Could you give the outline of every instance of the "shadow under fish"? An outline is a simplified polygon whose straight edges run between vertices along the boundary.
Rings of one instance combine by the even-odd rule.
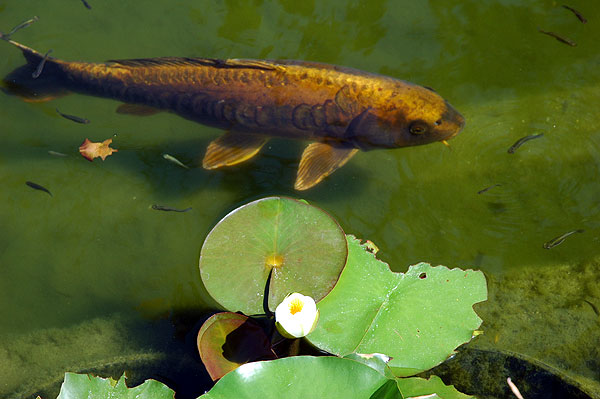
[[[255,156],[272,136],[312,141],[303,152],[295,184],[296,190],[304,190],[314,186],[347,162],[360,150],[385,149],[421,145],[450,139],[461,131],[465,122],[463,116],[433,90],[401,80],[344,67],[312,62],[281,60],[182,58],[171,57],[109,61],[105,63],[70,62],[43,55],[4,36],[0,37],[23,51],[27,64],[14,70],[4,80],[4,91],[19,96],[26,101],[46,101],[73,92],[115,99],[126,103],[117,110],[121,113],[147,115],[167,111],[196,122],[226,130],[224,134],[210,143],[203,160],[204,169],[215,169],[238,164]],[[36,80],[32,75],[43,61],[43,72]]]

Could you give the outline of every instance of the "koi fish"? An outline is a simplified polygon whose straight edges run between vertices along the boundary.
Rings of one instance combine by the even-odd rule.
[[[36,81],[31,80],[31,72],[45,57],[35,50],[7,38],[0,37],[23,51],[27,64],[11,72],[4,80],[5,91],[20,96],[26,101],[45,101],[73,92],[115,99],[126,102],[116,112],[143,115],[167,111],[196,122],[227,131],[209,144],[203,162],[204,169],[214,169],[238,164],[254,157],[272,136],[311,141],[302,154],[295,184],[296,190],[305,190],[314,186],[346,163],[360,150],[385,149],[420,145],[451,139],[461,131],[465,123],[463,116],[438,94],[431,89],[393,78],[349,68],[314,62],[279,60],[184,58],[173,57],[108,61],[104,63],[68,62],[47,56],[43,75]]]

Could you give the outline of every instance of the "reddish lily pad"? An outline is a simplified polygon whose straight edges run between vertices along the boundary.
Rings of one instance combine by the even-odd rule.
[[[270,310],[274,311],[277,306],[289,293],[296,292],[310,296],[316,301],[320,300],[334,287],[345,264],[347,253],[347,244],[344,233],[335,220],[322,210],[304,202],[287,198],[271,197],[252,202],[233,211],[220,221],[209,234],[202,247],[199,264],[202,280],[210,295],[227,310],[242,312],[249,315],[263,313],[263,295],[268,274],[273,268],[268,301]]]
[[[204,365],[212,379],[216,380],[243,364],[253,361],[276,359],[275,355],[271,348],[270,341],[261,327],[247,316],[235,313],[223,312],[211,316],[202,326],[197,337],[197,344],[200,356]]]

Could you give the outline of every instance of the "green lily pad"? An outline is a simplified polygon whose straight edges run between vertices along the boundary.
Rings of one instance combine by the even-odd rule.
[[[243,364],[256,360],[275,359],[275,355],[271,348],[269,339],[262,328],[255,322],[247,316],[235,313],[224,312],[215,314],[205,321],[199,331],[197,338],[197,345],[202,362],[212,379],[216,380]]]
[[[220,379],[210,391],[200,397],[205,399],[246,398],[276,399],[283,398],[289,399],[324,398],[363,398],[367,399],[389,380],[368,366],[352,360],[328,356],[323,357],[301,356],[296,356],[276,360],[250,363],[241,366]]]
[[[465,399],[474,398],[474,396],[470,396],[457,391],[453,385],[445,385],[439,377],[435,376],[432,376],[428,379],[414,377],[408,378],[399,378],[396,380],[398,388],[405,399],[424,397],[431,398],[438,397],[444,399]],[[427,396],[435,394],[437,396]]]
[[[403,395],[400,392],[395,380],[390,379],[377,390],[369,399],[404,399]],[[429,399],[431,398],[426,398]]]
[[[271,312],[290,292],[298,292],[310,296],[317,301],[323,298],[335,285],[344,266],[347,253],[347,246],[344,233],[335,220],[322,210],[303,202],[287,198],[271,197],[252,202],[233,211],[220,221],[209,234],[202,247],[199,265],[203,283],[213,298],[227,310],[240,311],[248,315],[263,313],[263,295],[268,274],[273,269],[268,302]]]
[[[379,353],[369,354],[365,354],[351,353],[351,354],[344,356],[344,358],[353,360],[364,364],[374,369],[387,378],[396,378],[387,363],[389,362],[390,358],[387,356]]]
[[[143,384],[131,388],[127,388],[124,375],[117,381],[111,378],[102,378],[84,374],[66,373],[59,395],[56,399],[78,399],[82,398],[93,399],[103,399],[107,398],[122,399],[174,399],[174,392],[164,384],[154,380],[146,380]]]
[[[356,353],[368,354],[381,353],[392,357],[388,364],[396,376],[409,376],[431,368],[447,359],[459,345],[469,341],[482,321],[473,310],[473,304],[486,300],[487,288],[483,273],[471,270],[449,269],[444,266],[433,267],[425,263],[413,264],[406,273],[393,273],[387,264],[378,260],[357,238],[348,235],[348,261],[336,287],[318,304],[320,319],[317,329],[306,337],[317,347],[340,356]]]

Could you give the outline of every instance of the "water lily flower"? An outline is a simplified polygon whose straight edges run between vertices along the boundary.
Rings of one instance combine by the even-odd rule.
[[[300,338],[305,336],[314,330],[318,322],[319,314],[314,300],[310,296],[306,296],[299,293],[292,293],[285,298],[277,307],[275,311],[275,316],[276,326],[280,334],[287,338]]]

